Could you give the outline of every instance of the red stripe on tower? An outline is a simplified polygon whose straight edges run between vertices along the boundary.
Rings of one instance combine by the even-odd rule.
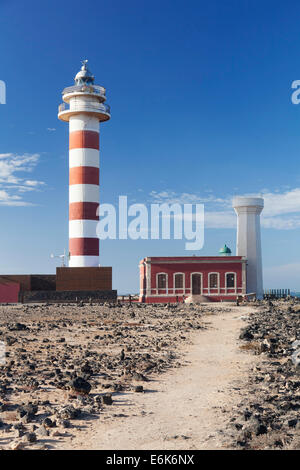
[[[99,168],[94,167],[82,166],[80,167],[74,167],[70,168],[69,175],[69,183],[70,185],[77,184],[90,184],[99,185]]]
[[[99,239],[97,238],[71,238],[69,244],[70,248],[70,252],[71,252],[73,256],[99,256]]]
[[[77,203],[70,203],[69,206],[69,220],[99,220],[99,219],[98,211],[99,203],[84,202],[79,202]]]
[[[69,149],[84,148],[89,148],[99,150],[99,132],[91,131],[74,131],[69,133]]]

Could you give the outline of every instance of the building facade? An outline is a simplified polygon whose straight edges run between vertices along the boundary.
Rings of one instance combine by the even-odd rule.
[[[140,301],[148,303],[158,303],[182,301],[185,298],[191,295],[201,295],[207,297],[212,301],[231,300],[235,300],[237,296],[246,294],[246,258],[239,256],[214,256],[200,257],[194,256],[192,257],[148,257],[143,259],[140,263]]]

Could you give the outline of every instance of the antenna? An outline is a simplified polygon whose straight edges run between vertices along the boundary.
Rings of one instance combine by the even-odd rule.
[[[69,258],[69,254],[67,255],[66,256],[66,251],[64,248],[64,254],[60,255],[54,255],[53,253],[49,256],[53,259],[56,258],[60,258],[62,262],[62,267],[66,267],[66,258],[70,259]]]

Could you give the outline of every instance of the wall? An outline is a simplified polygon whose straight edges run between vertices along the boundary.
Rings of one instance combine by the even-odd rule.
[[[81,301],[89,302],[91,298],[94,302],[98,302],[102,303],[107,301],[110,302],[116,302],[117,298],[117,291],[113,290],[106,291],[102,291],[96,290],[98,291],[38,291],[24,292],[22,295],[22,299],[24,303],[33,302],[52,302],[56,303],[63,302],[73,302]]]
[[[19,299],[20,284],[18,283],[13,282],[9,282],[5,280],[0,277],[0,303],[17,303]]]

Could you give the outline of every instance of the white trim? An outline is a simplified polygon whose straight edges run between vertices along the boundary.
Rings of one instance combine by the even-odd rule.
[[[151,264],[146,261],[145,263],[146,265],[146,273],[145,271],[146,277],[146,295],[149,295],[149,292],[151,292]]]
[[[157,295],[159,295],[161,294],[158,294],[158,290],[164,290],[164,288],[158,288],[158,276],[162,274],[166,276],[166,286],[165,291],[166,289],[166,296],[168,293],[168,274],[164,272],[158,272],[160,273],[156,273],[156,291]]]
[[[203,273],[201,272],[194,272],[190,273],[190,292],[193,296],[192,283],[192,277],[195,273],[196,274],[200,275],[201,279],[200,294],[198,295],[202,295],[203,293]]]
[[[245,294],[246,294],[247,290],[246,291],[247,275],[247,269],[246,264],[245,262],[242,266],[242,293]]]
[[[208,295],[211,297],[216,296],[220,296],[224,297],[229,296],[227,297],[231,296],[235,297],[236,294],[234,292],[232,293],[227,293],[229,294],[221,293],[212,293]],[[146,296],[149,297],[167,297],[174,296],[174,297],[177,295],[170,293],[166,294],[153,294]],[[182,295],[184,294],[180,294],[178,295]],[[203,295],[205,295],[204,293]]]
[[[214,294],[210,294],[210,290],[212,289],[216,289],[218,290],[218,294],[217,295],[221,294],[220,293],[220,273],[218,272],[209,272],[208,275],[208,293],[209,295],[213,295]],[[217,287],[215,288],[211,288],[210,285],[210,277],[212,274],[216,274],[217,276]]]

